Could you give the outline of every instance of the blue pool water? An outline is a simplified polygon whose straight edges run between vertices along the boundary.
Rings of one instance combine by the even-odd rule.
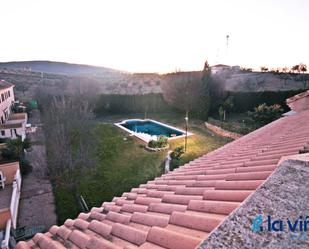
[[[122,126],[134,132],[145,133],[153,136],[156,135],[156,136],[163,135],[169,137],[171,137],[183,135],[183,132],[176,130],[171,128],[149,120],[144,121],[140,120],[129,120],[124,123],[120,124]]]

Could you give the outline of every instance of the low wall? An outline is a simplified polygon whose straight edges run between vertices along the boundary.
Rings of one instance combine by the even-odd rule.
[[[205,122],[206,129],[207,128],[211,130],[211,131],[220,136],[227,137],[234,139],[238,139],[238,138],[242,137],[242,135],[232,132],[225,130],[220,127],[214,125],[207,122]]]

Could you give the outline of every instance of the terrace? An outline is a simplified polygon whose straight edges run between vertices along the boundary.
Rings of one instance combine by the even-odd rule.
[[[21,185],[21,176],[18,162],[14,162],[12,163],[8,163],[0,165],[0,171],[4,178],[0,180],[4,182],[4,189],[0,183],[0,243],[1,249],[5,249],[9,248],[9,244],[10,232],[11,228],[16,228],[18,209],[20,195]]]
[[[19,135],[23,141],[26,137],[26,128],[27,122],[28,116],[27,118],[27,113],[12,113],[4,123],[0,125],[0,128],[1,132],[0,137],[5,138],[10,138],[14,139],[18,137]]]

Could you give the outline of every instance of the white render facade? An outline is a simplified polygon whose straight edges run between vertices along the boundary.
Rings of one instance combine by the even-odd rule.
[[[14,96],[13,87],[15,86],[3,80],[1,80],[0,83],[0,123],[3,124],[8,118],[11,113],[11,107],[15,100]]]
[[[23,141],[26,137],[26,133],[27,113],[15,113],[17,114],[11,112],[12,106],[15,101],[13,87],[14,89],[14,85],[7,82],[3,80],[0,80],[0,138],[6,138],[15,139],[20,136]]]

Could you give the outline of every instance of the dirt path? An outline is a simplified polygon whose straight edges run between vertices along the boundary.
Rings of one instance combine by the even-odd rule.
[[[46,160],[45,139],[40,120],[40,114],[38,110],[31,111],[29,119],[31,124],[38,127],[35,133],[28,134],[33,144],[31,151],[26,153],[26,158],[33,167],[32,172],[28,175],[23,177],[23,182],[19,210],[18,226],[44,225],[48,228],[57,223],[57,217],[55,213],[54,196],[53,197],[52,187],[49,181],[45,176],[47,165]]]

